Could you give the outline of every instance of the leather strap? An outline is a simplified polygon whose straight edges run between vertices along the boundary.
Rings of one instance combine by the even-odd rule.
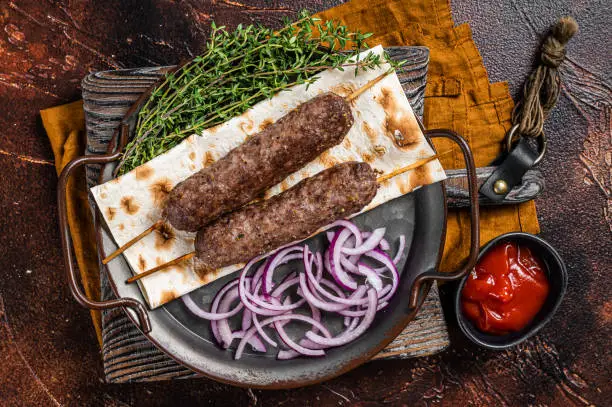
[[[523,138],[517,144],[480,188],[480,193],[494,201],[502,201],[506,196],[516,185],[520,184],[523,176],[533,165],[539,154],[532,149]]]

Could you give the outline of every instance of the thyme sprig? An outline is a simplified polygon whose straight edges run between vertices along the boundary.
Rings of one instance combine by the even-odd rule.
[[[243,113],[255,104],[295,85],[312,83],[317,79],[316,74],[326,69],[354,69],[356,75],[359,70],[372,69],[390,61],[372,53],[359,60],[350,60],[366,47],[365,40],[372,34],[349,31],[347,27],[332,21],[323,22],[303,10],[294,24],[285,19],[284,27],[277,31],[258,25],[239,26],[232,32],[211,23],[212,31],[204,53],[172,73],[166,75],[163,81],[153,92],[139,113],[135,136],[127,145],[117,170],[119,174],[125,173],[170,149],[195,132],[224,122]]]

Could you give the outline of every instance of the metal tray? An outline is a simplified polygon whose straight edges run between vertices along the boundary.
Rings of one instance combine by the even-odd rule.
[[[112,179],[112,171],[129,136],[134,129],[138,111],[151,92],[146,92],[127,113],[109,146],[108,154],[100,156],[84,156],[71,161],[64,169],[59,177],[58,199],[59,217],[68,282],[73,295],[80,304],[91,309],[106,309],[123,306],[128,315],[152,343],[178,362],[203,375],[219,381],[239,386],[263,388],[292,388],[320,382],[342,374],[369,360],[394,339],[414,318],[422,304],[434,280],[452,280],[460,278],[473,268],[478,252],[479,237],[478,218],[478,199],[475,168],[471,152],[467,144],[461,137],[449,130],[424,130],[427,139],[442,137],[455,141],[462,150],[467,169],[471,207],[471,246],[469,258],[463,268],[451,273],[441,273],[437,271],[443,249],[446,226],[447,204],[443,182],[429,185],[387,203],[354,219],[360,225],[370,228],[387,226],[389,240],[394,241],[401,233],[407,237],[407,248],[398,268],[401,274],[400,285],[388,307],[378,314],[373,326],[363,335],[352,343],[328,351],[324,358],[301,358],[285,361],[277,361],[273,355],[246,354],[239,361],[233,360],[233,350],[222,350],[212,341],[207,322],[193,318],[179,300],[154,310],[147,309],[138,285],[126,285],[125,280],[133,273],[123,258],[104,267],[117,299],[101,302],[89,300],[79,289],[77,273],[73,258],[66,209],[66,187],[69,177],[81,166],[89,164],[104,164],[100,177],[100,183]],[[103,258],[117,247],[103,224],[100,213],[96,213],[98,255]],[[227,277],[196,290],[193,295],[208,298],[212,297],[221,285],[231,277]],[[321,244],[324,236],[316,236],[306,242],[313,248]]]

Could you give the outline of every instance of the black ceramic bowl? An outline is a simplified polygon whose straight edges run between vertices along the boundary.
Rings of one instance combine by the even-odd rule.
[[[560,304],[566,290],[567,282],[567,270],[561,257],[551,245],[539,237],[531,234],[519,232],[512,232],[497,237],[486,244],[480,251],[479,260],[493,247],[505,241],[513,241],[530,248],[533,254],[541,259],[544,264],[550,286],[549,294],[541,309],[528,326],[520,331],[502,335],[493,335],[482,332],[464,315],[461,305],[461,295],[469,274],[460,281],[455,300],[455,310],[460,328],[469,339],[480,346],[491,349],[505,349],[518,344],[533,335],[549,322]]]

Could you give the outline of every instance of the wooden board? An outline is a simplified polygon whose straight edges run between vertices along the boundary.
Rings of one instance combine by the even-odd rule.
[[[129,320],[122,309],[102,312],[103,340],[102,355],[106,380],[110,382],[149,381],[193,377],[197,374],[177,363],[155,347]],[[87,154],[100,154],[104,152],[119,122],[131,104],[169,68],[142,68],[138,69],[99,72],[88,75],[82,83],[87,133]],[[434,286],[415,320],[384,350],[374,358],[407,358],[434,354],[446,348],[449,344],[448,335],[440,304],[437,287]],[[409,60],[398,76],[417,117],[422,117],[428,57],[428,50],[423,47],[400,47],[387,50],[392,57]],[[102,274],[101,279],[103,300],[114,298],[107,277]],[[88,186],[95,186],[99,173],[98,166],[89,166],[87,170]]]

